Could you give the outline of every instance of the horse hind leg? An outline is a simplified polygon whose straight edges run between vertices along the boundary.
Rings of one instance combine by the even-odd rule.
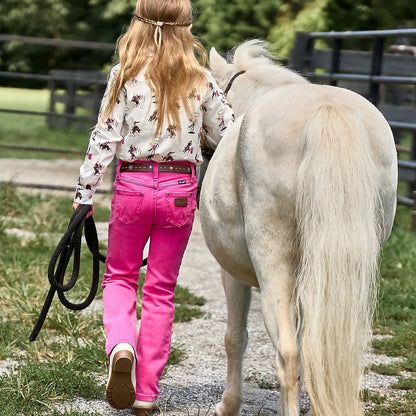
[[[294,310],[291,299],[293,293],[284,286],[280,288],[271,288],[262,295],[262,306],[265,323],[276,350],[276,366],[281,389],[280,396],[281,416],[299,416],[299,396],[301,380],[301,368],[300,353],[297,340],[296,322]]]
[[[223,394],[221,402],[216,406],[216,416],[238,416],[242,400],[242,369],[243,357],[246,347],[248,338],[247,329],[247,319],[251,298],[251,287],[240,283],[224,270],[222,269],[222,279],[227,302],[228,316],[227,327],[225,337],[225,346],[227,357],[227,377],[225,390]]]
[[[264,240],[258,241],[249,248],[259,282],[261,294],[262,309],[265,325],[275,348],[275,360],[277,372],[281,388],[280,401],[281,416],[299,416],[299,397],[301,382],[301,355],[298,343],[297,318],[297,309],[293,299],[295,281],[293,272],[294,264],[294,251],[292,245],[285,241],[281,241],[264,232],[263,234]],[[281,224],[279,228],[284,236],[289,234],[282,231],[286,229]]]

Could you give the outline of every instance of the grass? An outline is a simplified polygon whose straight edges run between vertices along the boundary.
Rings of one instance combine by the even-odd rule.
[[[69,199],[19,193],[13,186],[0,185],[0,218],[6,216],[8,220],[0,220],[0,360],[11,359],[17,362],[16,367],[10,374],[0,375],[0,416],[19,415],[33,415],[36,411],[45,416],[58,414],[53,405],[58,402],[76,397],[104,399],[104,383],[107,370],[104,349],[105,340],[101,316],[94,314],[86,316],[78,312],[67,311],[55,298],[37,342],[33,343],[27,341],[44,301],[48,288],[46,272],[49,260],[58,240],[67,228],[67,221],[72,213],[72,203]],[[45,117],[0,113],[0,145],[12,145],[32,147],[75,150],[84,154],[89,136],[88,128],[82,133],[66,129],[52,129],[47,126]],[[0,88],[0,108],[42,111],[48,111],[49,95],[48,90],[32,90]],[[200,307],[205,302],[203,298],[193,295],[188,289],[178,286],[175,297],[175,322],[189,321],[202,315]],[[88,292],[91,279],[91,256],[87,250],[83,250],[79,280],[69,296],[71,300],[79,301],[84,299]],[[75,155],[1,149],[2,158],[81,158]],[[183,345],[172,345],[167,367],[175,365],[184,359]],[[6,234],[5,228],[17,228],[34,234],[34,238],[22,239]],[[96,204],[95,221],[109,221],[109,211]],[[85,415],[75,410],[64,413],[69,416]],[[102,298],[102,290],[100,286],[96,298]],[[106,246],[100,248],[104,254]],[[72,271],[69,267],[67,275]],[[140,301],[138,311],[140,316]]]
[[[8,374],[0,375],[0,416],[40,414],[44,416],[63,414],[70,416],[85,416],[75,409],[66,413],[57,413],[55,404],[75,397],[104,400],[104,384],[107,371],[104,347],[105,340],[100,312],[86,314],[66,310],[55,298],[37,342],[30,343],[28,339],[41,308],[49,286],[46,274],[49,259],[61,234],[65,231],[67,224],[62,218],[69,218],[72,212],[72,202],[66,198],[22,194],[11,185],[0,185],[0,320],[1,324],[0,339],[0,360],[10,359],[14,365]],[[204,305],[204,299],[194,295],[186,288],[178,287],[175,299],[176,308],[175,321],[187,321],[202,314],[199,306]],[[70,297],[78,300],[85,297],[89,290],[91,255],[83,248],[79,282]],[[185,357],[182,345],[172,345],[168,366],[177,364]],[[28,241],[6,233],[6,228],[17,228],[34,233]],[[95,221],[108,221],[109,210],[96,205]],[[100,286],[96,299],[102,298],[102,290]],[[102,252],[106,253],[103,245]]]
[[[86,372],[82,362],[70,361],[66,363],[58,362],[32,362],[22,363],[15,371],[12,376],[2,377],[0,380],[1,392],[3,396],[1,412],[5,415],[12,415],[17,413],[30,414],[37,412],[44,412],[45,408],[51,408],[50,403],[59,401],[79,395],[82,391],[82,397],[89,399],[95,399],[102,398],[102,386],[97,384],[95,374],[91,372]]]
[[[404,361],[388,365],[372,366],[372,370],[381,374],[398,376],[398,382],[390,387],[397,392],[388,398],[375,392],[365,392],[364,397],[366,401],[372,405],[365,415],[378,416],[396,415],[409,416],[416,416],[416,233],[410,231],[411,215],[409,208],[398,206],[395,224],[392,234],[382,250],[380,296],[375,327],[375,333],[390,336],[373,341],[373,349],[375,353],[396,357],[402,357]]]
[[[60,150],[65,149],[77,151],[83,153],[86,151],[89,134],[88,127],[82,133],[69,129],[49,128],[46,123],[45,116],[23,115],[6,113],[0,112],[0,145],[7,145],[56,149]],[[30,111],[48,111],[49,101],[49,90],[38,90],[7,88],[0,88],[0,108],[5,109],[14,109]],[[1,149],[2,158],[35,158],[52,159],[62,157],[62,154],[17,150]],[[79,158],[79,156],[75,155],[65,154],[64,158]]]
[[[29,343],[28,338],[46,294],[47,287],[45,271],[57,238],[65,231],[67,224],[60,219],[69,217],[72,212],[71,203],[67,199],[19,193],[13,186],[1,185],[0,190],[0,275],[0,319],[2,323],[0,334],[0,360],[10,358],[17,364],[11,373],[0,376],[0,403],[6,403],[0,409],[0,416],[14,414],[32,415],[35,410],[46,416],[58,414],[54,404],[76,397],[104,399],[103,388],[106,371],[106,357],[103,350],[104,338],[100,314],[85,315],[66,310],[55,300],[37,342]],[[366,416],[382,416],[393,415],[416,416],[416,277],[416,234],[410,232],[410,214],[408,209],[399,206],[393,233],[383,250],[381,266],[381,292],[375,328],[376,334],[388,334],[389,338],[374,341],[374,352],[403,357],[403,362],[387,365],[372,366],[371,370],[381,374],[398,376],[398,381],[391,388],[393,392],[387,396],[373,391],[364,391],[364,397],[367,403]],[[186,321],[202,315],[199,308],[205,300],[194,295],[186,288],[178,287],[175,300],[176,304],[175,320]],[[73,296],[79,299],[87,294],[90,276],[89,253],[83,249],[81,277]],[[6,234],[5,229],[11,226],[34,233],[35,237],[27,241]],[[183,346],[174,344],[168,365],[174,365],[184,358]],[[97,205],[95,217],[96,221],[108,221],[109,211]],[[85,416],[76,410],[64,413],[68,416]],[[103,296],[100,287],[97,297]]]
[[[11,186],[0,186],[0,216],[8,216],[7,225],[36,233],[36,238],[27,241],[5,235],[6,224],[0,220],[0,319],[2,323],[0,334],[0,360],[10,357],[16,360],[21,373],[0,377],[0,403],[9,402],[12,407],[5,410],[0,406],[0,415],[22,414],[22,393],[25,402],[42,407],[45,416],[58,414],[51,406],[63,394],[53,386],[45,387],[44,391],[35,393],[27,382],[26,374],[36,377],[28,363],[41,363],[46,366],[50,365],[51,378],[63,376],[52,364],[56,362],[66,366],[67,371],[76,374],[80,362],[86,371],[102,376],[105,372],[105,356],[100,347],[104,342],[101,319],[94,315],[87,317],[65,310],[55,301],[37,343],[28,343],[27,339],[46,293],[45,271],[54,246],[50,239],[41,235],[61,235],[67,226],[60,218],[69,218],[72,206],[67,200],[20,194]],[[398,381],[392,388],[397,394],[386,396],[370,391],[364,391],[364,398],[368,405],[366,416],[382,416],[391,415],[416,416],[416,234],[410,231],[411,210],[400,205],[397,212],[394,230],[383,250],[381,265],[380,297],[374,329],[376,334],[387,335],[391,337],[373,341],[374,352],[403,358],[402,362],[389,365],[372,366],[372,370],[381,374],[398,376]],[[69,130],[49,129],[43,117],[0,113],[0,144],[68,149],[84,152],[88,141],[88,131],[81,133]],[[12,108],[43,111],[48,110],[49,94],[48,90],[31,90],[0,88],[0,108]],[[176,295],[176,309],[175,320],[186,321],[202,315],[199,307],[204,300],[193,296],[188,290],[178,287]],[[79,283],[73,291],[73,297],[78,298],[86,295],[90,279],[89,254],[83,251],[82,268]],[[15,151],[2,149],[2,157],[35,158],[49,158],[64,157],[57,154]],[[170,360],[173,364],[183,359],[183,352],[179,345],[173,347]],[[95,220],[106,221],[109,215],[108,211],[97,206]],[[88,381],[102,390],[102,380],[95,378]],[[78,391],[70,390],[70,395],[83,397],[84,391],[80,387]],[[407,193],[406,184],[401,183],[399,189],[402,196]],[[64,413],[68,416],[84,416],[75,411]],[[38,394],[43,397],[40,403],[36,402]],[[410,138],[405,138],[403,144],[407,144]],[[99,289],[98,298],[103,295]],[[20,390],[10,386],[19,386]]]

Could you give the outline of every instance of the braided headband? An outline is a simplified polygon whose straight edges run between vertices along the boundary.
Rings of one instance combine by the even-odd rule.
[[[192,22],[181,23],[177,22],[166,22],[156,21],[149,19],[143,17],[136,14],[134,14],[134,17],[140,21],[156,26],[155,31],[154,38],[157,48],[159,48],[161,44],[162,38],[162,36],[161,27],[165,25],[176,26],[180,26],[184,27],[187,26],[191,26]]]

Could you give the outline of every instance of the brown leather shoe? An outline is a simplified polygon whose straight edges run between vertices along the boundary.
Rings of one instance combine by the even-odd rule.
[[[106,390],[106,395],[108,403],[115,409],[125,409],[131,407],[135,400],[135,387],[132,381],[132,371],[134,364],[134,356],[129,350],[120,350],[113,355],[110,360],[110,375]]]
[[[148,408],[135,408],[133,407],[134,414],[137,416],[151,416],[154,409],[154,407]]]

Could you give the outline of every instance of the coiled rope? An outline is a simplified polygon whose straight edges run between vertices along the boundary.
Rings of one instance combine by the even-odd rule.
[[[38,319],[28,341],[35,341],[43,325],[55,294],[57,291],[59,299],[64,306],[71,310],[81,310],[86,308],[91,304],[95,297],[97,292],[99,281],[99,265],[100,261],[105,263],[106,257],[99,252],[99,244],[94,220],[92,216],[85,218],[87,214],[91,209],[91,205],[85,205],[81,204],[74,212],[70,220],[67,230],[56,247],[52,255],[48,268],[48,278],[51,286]],[[78,303],[74,303],[68,300],[66,296],[66,292],[70,291],[76,284],[79,274],[80,265],[81,243],[83,232],[84,232],[87,245],[93,256],[93,266],[91,287],[87,298],[82,302]],[[67,284],[64,284],[65,273],[72,255],[73,255],[73,266],[71,278]],[[142,267],[147,264],[147,259],[143,261]]]

